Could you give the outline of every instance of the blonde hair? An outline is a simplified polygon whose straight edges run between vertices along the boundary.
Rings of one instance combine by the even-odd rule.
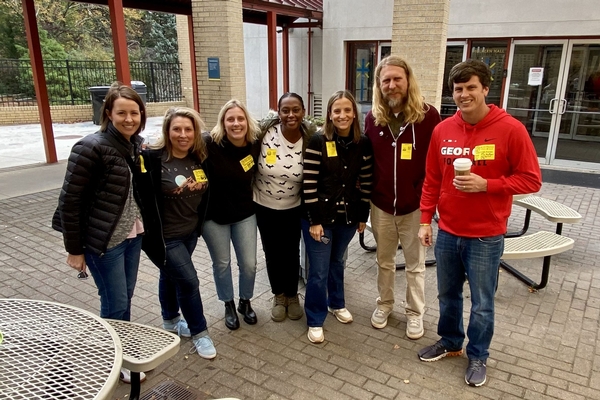
[[[424,119],[425,113],[429,106],[425,103],[415,76],[411,68],[405,60],[398,56],[394,55],[390,55],[380,61],[375,70],[375,77],[373,87],[373,99],[372,114],[375,119],[376,125],[384,126],[390,123],[390,108],[384,98],[381,90],[380,75],[383,67],[390,66],[394,66],[402,68],[406,74],[408,82],[407,98],[404,104],[403,114],[406,122],[413,123],[419,123]]]
[[[251,117],[246,107],[238,100],[232,99],[227,102],[221,109],[218,115],[218,121],[216,126],[212,130],[210,134],[214,142],[220,145],[224,137],[226,137],[226,132],[224,123],[225,115],[230,109],[239,108],[244,112],[247,122],[247,127],[246,140],[249,144],[255,142],[259,133],[259,126],[256,120]]]
[[[333,134],[335,131],[335,127],[331,118],[331,110],[335,101],[344,98],[348,99],[352,104],[354,116],[350,130],[353,142],[358,143],[362,133],[359,121],[359,117],[357,104],[351,92],[345,90],[341,90],[334,93],[330,98],[327,105],[327,113],[325,123],[322,129],[323,134],[329,141],[333,140]]]
[[[167,152],[167,161],[173,157],[173,147],[169,135],[170,127],[174,118],[179,117],[187,118],[193,123],[194,133],[193,145],[189,151],[189,153],[194,155],[202,163],[207,157],[207,151],[205,142],[202,139],[202,132],[206,131],[206,127],[199,115],[198,112],[193,109],[185,107],[171,107],[166,111],[163,122],[162,129],[162,136],[158,141],[156,147],[161,148],[165,148]]]

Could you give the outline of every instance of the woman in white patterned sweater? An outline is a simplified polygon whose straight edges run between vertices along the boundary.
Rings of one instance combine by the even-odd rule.
[[[254,185],[254,200],[256,204],[256,216],[265,255],[268,275],[274,297],[271,318],[277,322],[285,320],[286,316],[293,320],[300,319],[304,314],[298,298],[298,283],[300,263],[299,258],[299,245],[301,234],[301,192],[303,173],[303,153],[309,138],[315,129],[303,121],[305,109],[302,97],[295,93],[288,93],[281,96],[278,103],[277,118],[266,118],[261,131],[261,137],[257,144],[260,148]]]

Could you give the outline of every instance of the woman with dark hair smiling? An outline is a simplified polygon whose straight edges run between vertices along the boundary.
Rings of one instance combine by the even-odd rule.
[[[288,317],[293,320],[300,319],[304,314],[298,298],[298,283],[300,266],[299,253],[299,245],[301,234],[301,192],[303,176],[303,154],[310,137],[316,129],[310,124],[304,122],[305,109],[302,97],[295,93],[287,92],[279,98],[277,114],[263,120],[260,139],[257,144],[260,148],[254,185],[254,200],[256,204],[256,217],[266,261],[266,266],[272,292],[274,296],[271,317],[273,321],[279,322]]]
[[[131,87],[115,82],[108,91],[101,109],[100,130],[94,134],[85,136],[73,146],[69,159],[57,210],[53,217],[52,226],[63,234],[65,248],[68,253],[67,265],[80,272],[80,276],[86,276],[86,266],[90,270],[100,297],[100,317],[129,321],[131,313],[131,301],[136,283],[144,228],[141,215],[142,204],[137,192],[136,176],[140,173],[139,156],[143,140],[138,134],[144,129],[146,120],[144,104],[141,98]],[[130,383],[130,372],[122,368],[121,380]],[[144,373],[140,373],[141,381],[145,378]]]
[[[306,209],[306,219],[302,219],[302,229],[310,266],[306,291],[305,308],[308,327],[308,339],[313,343],[320,343],[324,341],[323,324],[329,310],[342,324],[352,322],[353,318],[345,306],[344,289],[344,254],[356,231],[360,232],[364,231],[368,218],[372,180],[372,148],[369,140],[361,132],[356,102],[349,91],[338,91],[328,100],[326,123],[322,131],[312,137],[307,147],[304,160],[303,197]]]

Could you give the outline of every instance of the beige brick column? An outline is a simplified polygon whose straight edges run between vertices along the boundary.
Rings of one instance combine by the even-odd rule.
[[[190,45],[188,23],[188,16],[184,15],[176,15],[176,28],[178,44],[178,49],[179,61],[181,64],[181,86],[183,97],[187,107],[194,108],[193,95],[193,90],[195,90],[192,85],[191,57],[190,50]]]
[[[245,66],[243,36],[242,0],[192,0],[193,29],[198,85],[199,105],[200,113],[208,128],[212,129],[216,123],[219,110],[228,100],[235,98],[245,103],[246,99]],[[208,80],[208,57],[218,57],[220,62],[220,81]]]
[[[394,0],[394,10],[392,36],[392,53],[403,57],[413,69],[416,75],[426,102],[434,104],[439,111],[441,100],[441,94],[445,57],[450,0]]]

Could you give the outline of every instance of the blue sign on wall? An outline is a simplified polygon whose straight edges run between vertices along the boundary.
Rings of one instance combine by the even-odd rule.
[[[208,76],[209,80],[220,80],[220,69],[219,58],[215,57],[209,57],[208,60]]]

